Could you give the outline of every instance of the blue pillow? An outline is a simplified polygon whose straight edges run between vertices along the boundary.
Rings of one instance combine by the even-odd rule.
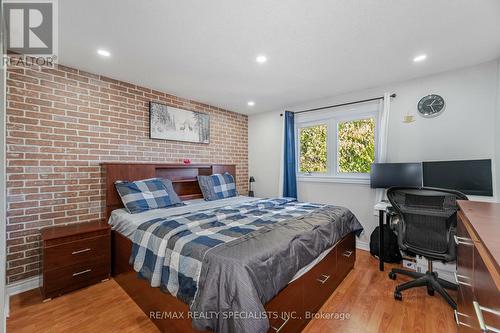
[[[153,209],[176,206],[182,203],[178,197],[171,197],[163,180],[156,178],[149,179],[131,182],[125,181],[119,181],[115,182],[115,186],[126,209],[133,214]]]
[[[198,181],[205,200],[210,201],[232,197],[238,196],[234,179],[232,175],[227,172],[223,174],[214,174],[210,176],[198,176]]]

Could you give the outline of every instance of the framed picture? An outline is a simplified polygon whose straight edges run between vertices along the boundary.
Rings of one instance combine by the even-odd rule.
[[[150,138],[200,143],[209,143],[210,130],[209,121],[209,114],[185,110],[169,106],[155,102],[150,102]]]

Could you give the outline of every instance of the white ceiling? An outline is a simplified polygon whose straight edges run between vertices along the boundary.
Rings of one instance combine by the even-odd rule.
[[[60,63],[246,114],[279,109],[283,107],[338,94],[422,76],[491,60],[500,56],[500,0],[285,0],[141,0],[61,0],[59,4],[59,55]],[[268,62],[262,66],[255,62],[255,57],[260,53],[268,55]],[[99,47],[112,52],[112,57],[105,59],[95,53]],[[413,57],[422,53],[428,54],[427,60],[417,64],[412,61]],[[248,100],[256,101],[254,107],[247,107]]]

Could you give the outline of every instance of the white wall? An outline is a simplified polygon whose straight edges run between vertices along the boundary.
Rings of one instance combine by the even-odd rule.
[[[6,188],[5,151],[6,144],[5,139],[5,121],[6,117],[5,106],[5,72],[2,68],[0,76],[0,301],[0,333],[6,331],[6,314],[8,310],[9,304],[5,304],[9,299],[6,293],[6,288],[5,284],[6,278]]]
[[[0,333],[6,331],[6,308],[8,308],[8,304],[4,304],[9,301],[6,292],[5,282],[6,280],[6,222],[6,188],[5,184],[6,180],[5,165],[5,149],[6,145],[5,138],[6,108],[5,95],[6,84],[5,71],[5,67],[1,65],[0,72],[0,321]],[[0,34],[0,54],[3,55],[3,30]],[[3,6],[2,1],[0,1],[0,6]]]
[[[251,115],[248,119],[248,129],[249,175],[256,177],[256,182],[252,185],[257,196],[264,197],[277,196],[280,188],[280,168],[282,161],[281,153],[283,141],[283,119],[280,115],[281,112],[270,112]]]
[[[495,142],[496,168],[496,181],[497,197],[500,202],[500,59],[498,59],[497,66],[497,99],[496,103],[497,103],[496,115],[495,128]]]
[[[290,110],[297,110],[380,96],[385,92],[396,93],[398,97],[392,100],[389,122],[388,145],[388,162],[403,162],[429,160],[488,158],[495,159],[495,150],[500,151],[495,143],[499,138],[495,130],[496,126],[500,131],[500,120],[495,117],[497,105],[499,62],[494,61],[468,68],[352,93],[294,106],[286,107]],[[257,196],[278,196],[282,136],[280,111],[263,113],[249,116],[249,172],[256,178],[255,191]],[[346,206],[354,212],[367,230],[360,240],[366,246],[371,232],[378,222],[372,211],[376,193],[366,185],[330,183],[300,182],[298,186],[299,200],[320,202]],[[430,93],[437,93],[444,97],[446,104],[445,112],[436,118],[426,119],[416,115],[416,106],[419,99]],[[409,124],[402,123],[403,117],[409,112],[416,116],[416,122]],[[500,182],[497,182],[497,193],[500,188]]]

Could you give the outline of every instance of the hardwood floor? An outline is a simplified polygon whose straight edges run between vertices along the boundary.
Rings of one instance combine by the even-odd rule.
[[[371,257],[368,252],[358,250],[355,268],[346,278],[319,312],[327,316],[336,313],[347,313],[351,316],[347,320],[324,319],[313,319],[305,329],[303,333],[313,333],[340,332],[344,333],[407,332],[429,333],[434,332],[456,332],[452,309],[440,296],[429,297],[424,287],[403,292],[403,302],[394,301],[393,292],[395,285],[410,279],[401,277],[394,281],[389,279],[386,274],[392,266],[386,264],[386,272],[378,272],[378,261]],[[148,318],[120,287],[115,281],[112,280],[42,303],[39,291],[30,291],[11,298],[10,316],[7,322],[8,333],[29,332],[49,332],[53,333],[64,332],[141,332],[146,333],[159,332]]]
[[[159,332],[156,327],[135,303],[128,296],[113,279],[54,299],[45,303],[41,302],[41,293],[37,290],[17,295],[11,298],[10,316],[7,321],[7,332],[20,333],[46,332],[55,333],[69,332],[88,333],[100,332],[104,333],[133,332],[155,333]]]
[[[399,276],[395,281],[389,279],[387,274],[395,265],[385,264],[385,272],[378,271],[378,261],[365,251],[357,250],[355,267],[319,311],[323,313],[350,313],[350,320],[326,320],[320,319],[312,320],[302,333],[323,333],[330,332],[355,333],[363,332],[368,333],[382,332],[386,333],[407,332],[430,333],[436,332],[443,333],[451,333],[457,331],[451,307],[437,294],[429,297],[425,287],[411,289],[403,292],[403,302],[394,300],[393,292],[396,285],[411,280],[411,278]],[[449,291],[451,296],[456,300],[456,292]]]

